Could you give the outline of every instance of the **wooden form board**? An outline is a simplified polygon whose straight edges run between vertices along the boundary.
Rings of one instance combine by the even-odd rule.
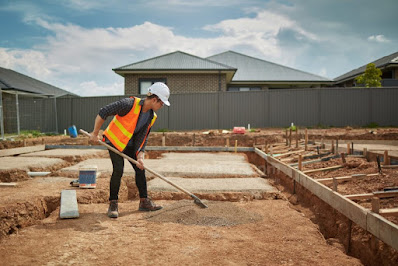
[[[0,157],[10,156],[27,153],[35,152],[40,151],[44,151],[45,149],[45,145],[37,145],[35,146],[21,147],[17,148],[7,149],[0,150]]]
[[[394,224],[378,214],[373,213],[373,212],[346,198],[342,195],[336,192],[302,172],[285,164],[278,160],[267,155],[259,149],[255,149],[255,153],[266,160],[271,165],[293,179],[312,193],[348,218],[381,240],[395,249],[398,250],[398,225]]]
[[[1,182],[0,183],[0,187],[16,187],[17,185],[17,183],[11,182],[3,182],[5,183]]]
[[[345,181],[350,180],[354,178],[364,178],[368,177],[377,176],[380,174],[377,173],[373,174],[357,174],[349,176],[334,177],[338,181]],[[318,182],[323,183],[328,183],[333,182],[333,178],[323,178],[321,179],[317,179]]]
[[[394,191],[395,192],[390,192],[372,193],[367,193],[357,194],[345,195],[345,197],[349,199],[354,200],[370,199],[374,197],[382,198],[391,197],[398,197],[398,192]]]

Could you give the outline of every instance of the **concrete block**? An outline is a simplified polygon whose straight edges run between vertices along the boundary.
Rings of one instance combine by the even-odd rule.
[[[75,190],[62,190],[61,193],[60,219],[73,218],[78,218],[79,216],[78,206],[76,192]]]

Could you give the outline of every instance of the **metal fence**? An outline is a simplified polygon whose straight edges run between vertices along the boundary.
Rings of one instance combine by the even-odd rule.
[[[172,130],[219,129],[230,129],[236,126],[245,126],[249,124],[253,128],[276,127],[287,127],[292,122],[299,126],[365,126],[371,123],[375,123],[380,126],[398,126],[398,87],[392,88],[335,88],[283,89],[263,91],[205,93],[172,94],[170,98],[171,106],[165,107],[158,111],[158,118],[153,130],[167,129]],[[42,132],[55,132],[62,133],[71,125],[91,131],[93,127],[94,120],[99,110],[102,106],[127,96],[119,96],[46,99],[34,99],[30,97],[19,97],[19,122],[21,130],[38,130]],[[17,109],[12,99],[3,100],[4,118],[4,125],[6,133],[16,132]],[[109,117],[103,127],[104,129],[109,122]]]

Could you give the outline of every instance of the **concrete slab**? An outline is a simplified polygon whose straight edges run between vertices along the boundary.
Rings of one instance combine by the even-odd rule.
[[[17,156],[19,157],[1,157],[0,160],[0,170],[24,170],[28,171],[32,168],[45,168],[54,166],[65,162],[64,160],[56,158],[52,158],[30,157],[29,159],[25,157]]]
[[[198,192],[216,193],[217,192],[277,192],[277,189],[270,185],[266,179],[260,178],[222,178],[224,179],[216,178],[189,178],[171,177],[167,177],[167,179],[176,184],[193,193]],[[171,185],[167,183],[159,178],[156,178],[148,182],[148,191],[170,191],[175,192],[179,191]]]
[[[248,161],[246,155],[244,154],[224,152],[212,153],[197,152],[193,153],[175,153],[169,152],[171,153],[163,153],[161,159],[164,160],[190,160],[211,161],[215,161],[219,162],[221,161],[228,162],[232,163],[233,162],[247,163]]]
[[[159,159],[146,159],[145,162],[146,166],[159,173],[165,176],[190,177],[212,178],[219,177],[259,177],[259,175],[254,169],[246,160],[244,155],[233,155],[225,154],[221,155],[188,153],[170,153]],[[112,173],[112,167],[111,160],[107,158],[99,158],[97,159],[89,159],[81,162],[73,166],[68,167],[61,170],[63,172],[78,172],[81,166],[94,165],[98,165],[98,171],[102,173]],[[125,159],[125,168],[124,173],[128,175],[130,174],[134,175],[134,171],[129,162]]]
[[[0,157],[10,156],[19,154],[28,153],[32,152],[45,150],[45,145],[38,145],[36,146],[23,147],[8,149],[0,150]]]
[[[51,149],[53,150],[48,150],[33,152],[21,155],[19,156],[28,157],[53,157],[58,158],[74,156],[94,156],[98,155],[99,156],[103,154],[107,154],[108,152],[103,150],[89,149]]]

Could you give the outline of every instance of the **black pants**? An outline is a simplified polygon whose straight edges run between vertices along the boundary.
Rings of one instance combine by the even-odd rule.
[[[110,182],[110,195],[109,200],[117,200],[120,187],[121,179],[123,175],[124,169],[124,158],[121,156],[109,150],[110,157],[113,165],[113,171]],[[140,198],[147,198],[147,185],[146,180],[145,171],[138,168],[135,164],[130,162],[133,167],[135,171],[135,177],[136,185],[138,189]],[[132,148],[127,147],[123,153],[136,160],[136,156]]]

